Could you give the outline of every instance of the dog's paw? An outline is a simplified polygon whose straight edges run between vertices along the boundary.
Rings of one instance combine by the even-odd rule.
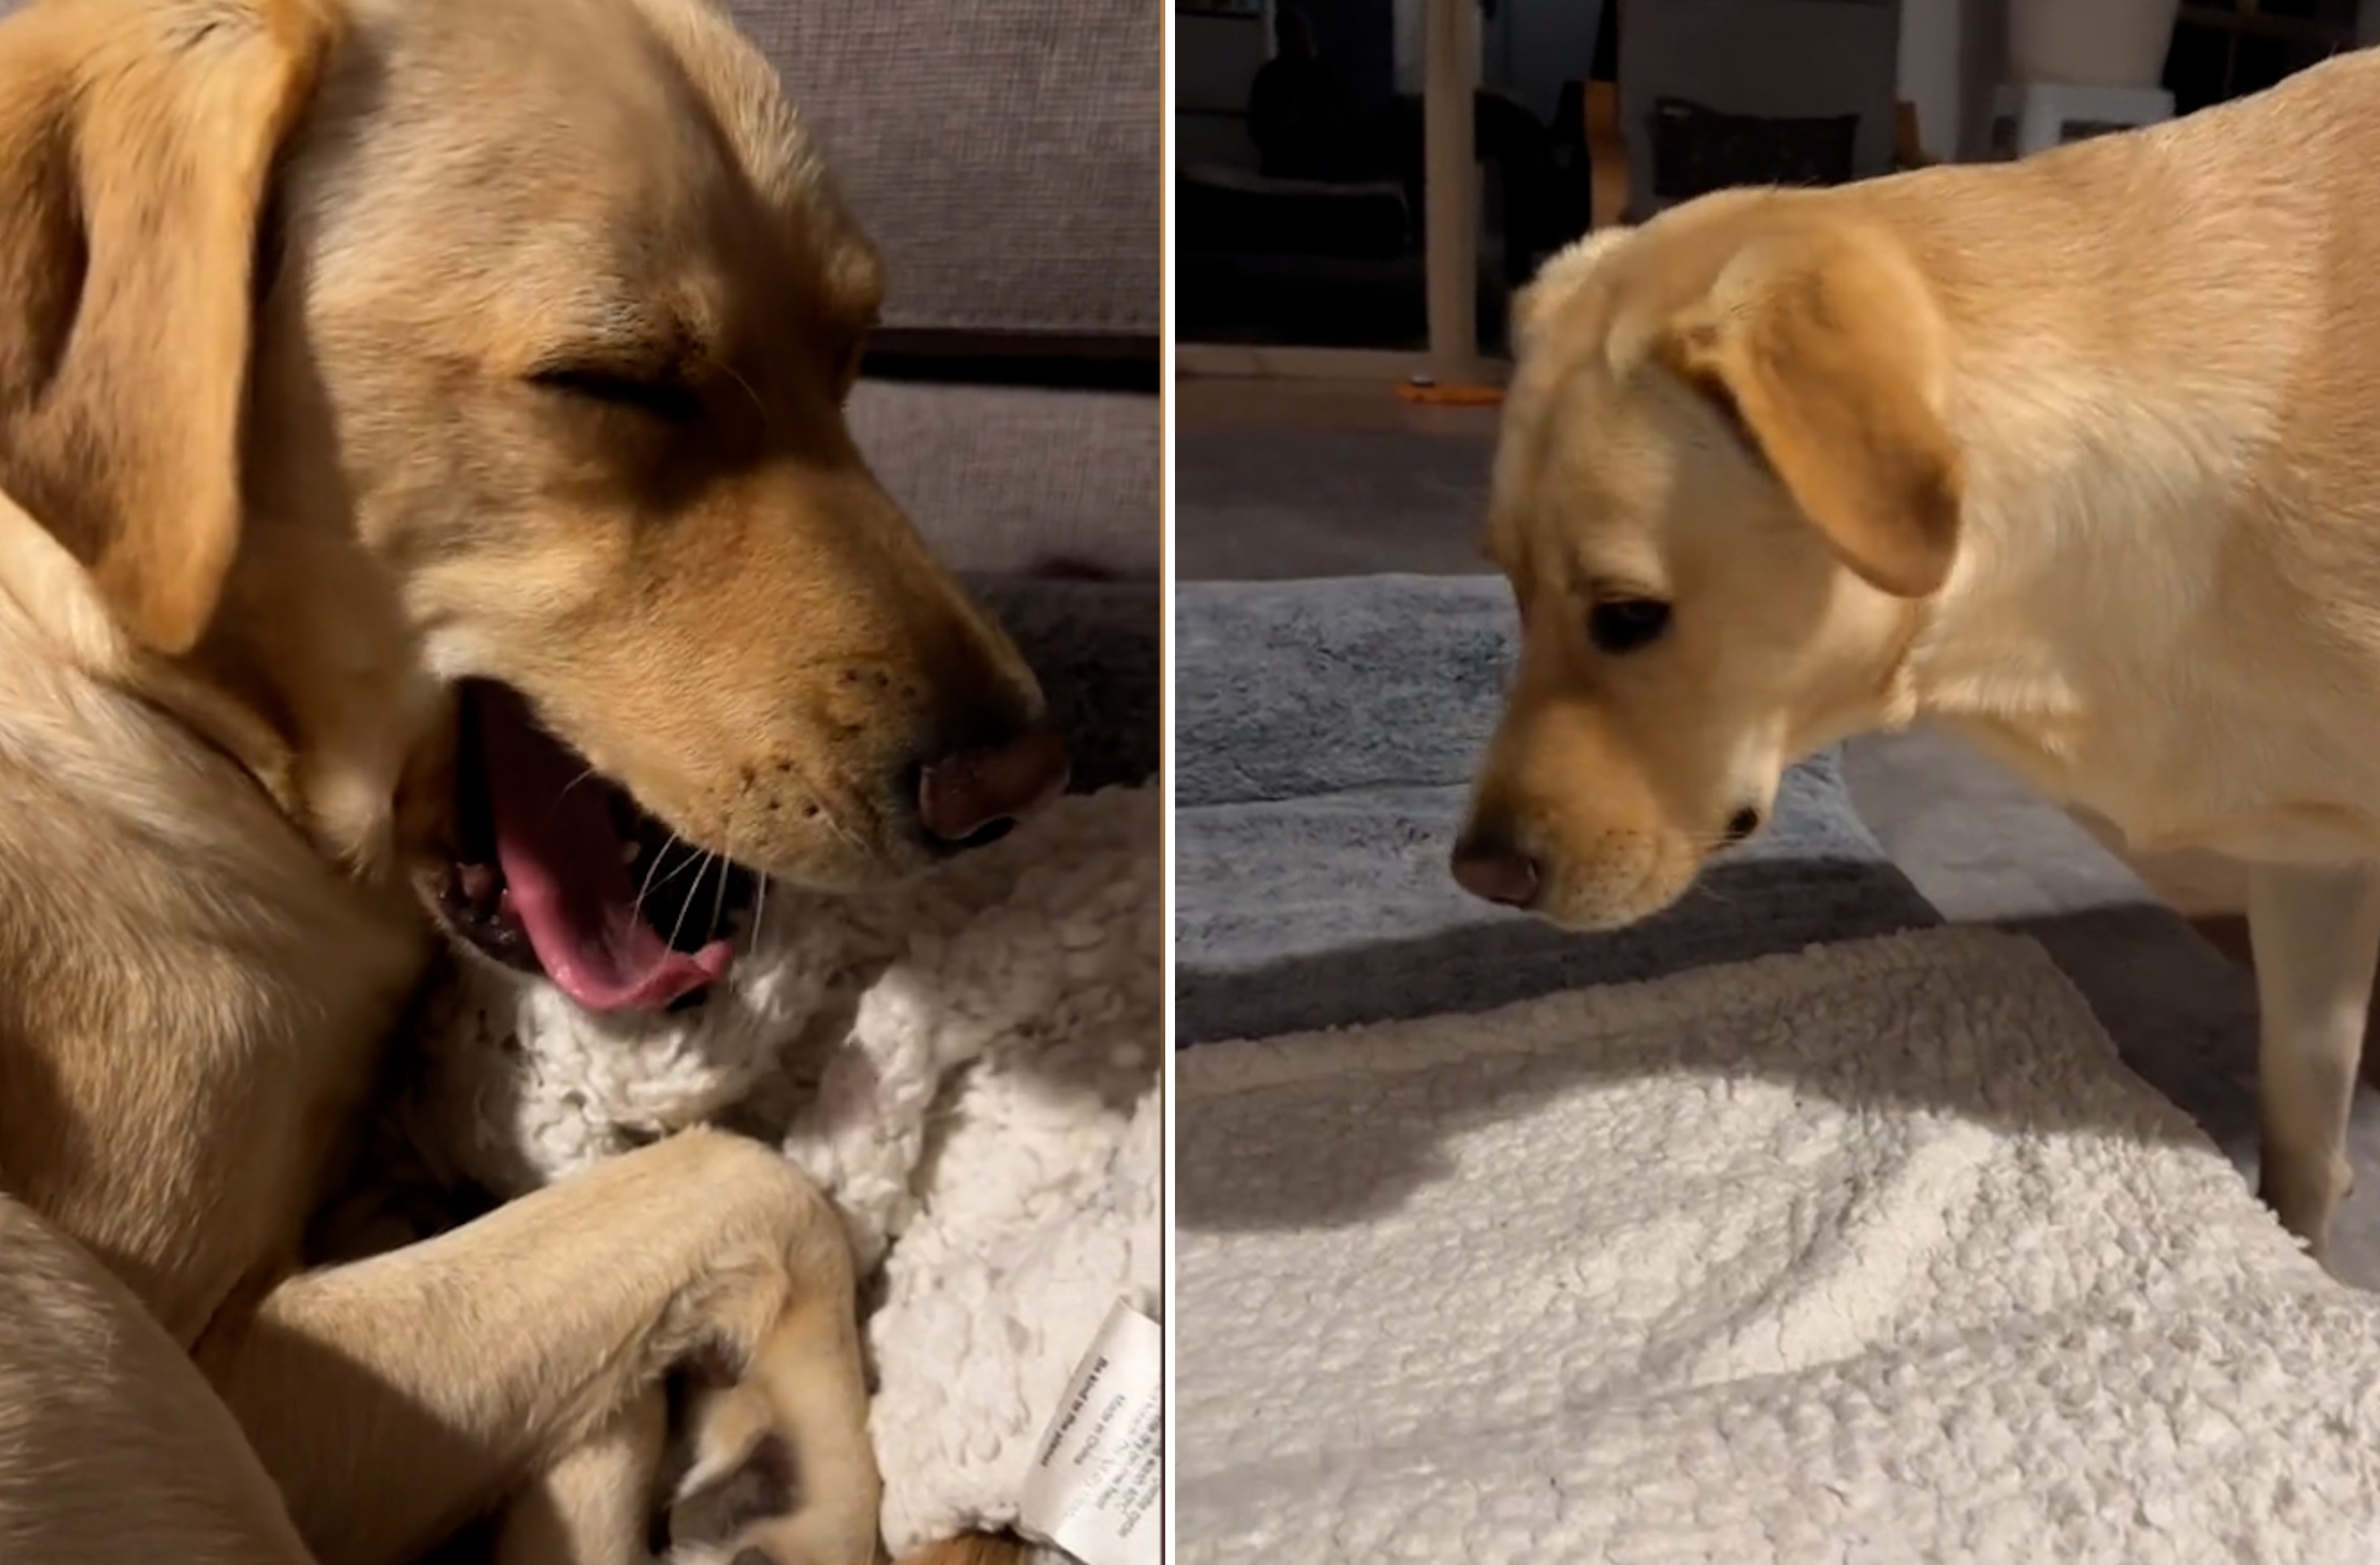
[[[691,1473],[669,1511],[669,1535],[674,1549],[722,1549],[759,1523],[792,1513],[796,1508],[797,1489],[792,1451],[779,1436],[764,1432],[741,1458],[709,1474]],[[738,1558],[732,1565],[753,1565]]]
[[[673,1565],[873,1565],[880,1559],[874,1508],[835,1505],[830,1497],[808,1494],[791,1446],[774,1431],[763,1430],[734,1458],[698,1462],[683,1482],[667,1515]]]

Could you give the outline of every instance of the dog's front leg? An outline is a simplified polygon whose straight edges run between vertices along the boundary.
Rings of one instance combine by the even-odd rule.
[[[667,1399],[657,1386],[638,1395],[612,1422],[585,1441],[552,1459],[504,1509],[492,1551],[493,1565],[650,1565],[649,1539],[656,1499],[655,1478],[661,1469],[668,1435]]]
[[[199,1357],[245,1427],[323,1565],[400,1565],[582,1447],[646,1439],[623,1425],[671,1366],[689,1359],[725,1366],[741,1388],[752,1462],[786,1509],[773,1516],[740,1511],[724,1552],[751,1548],[771,1565],[866,1565],[874,1559],[880,1487],[868,1442],[851,1256],[841,1219],[820,1194],[777,1155],[755,1143],[705,1129],[681,1134],[512,1203],[457,1231],[394,1253],[296,1278],[276,1289],[250,1316],[208,1335]]]
[[[2260,1193],[2286,1227],[2323,1256],[2330,1218],[2353,1183],[2344,1146],[2380,945],[2380,874],[2372,866],[2324,867],[2258,865],[2250,871],[2249,925],[2260,1008]]]

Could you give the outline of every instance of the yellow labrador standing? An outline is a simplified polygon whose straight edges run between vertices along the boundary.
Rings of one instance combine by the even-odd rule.
[[[621,861],[650,826],[793,882],[834,889],[905,873],[988,837],[1062,784],[1066,762],[1017,654],[933,563],[856,453],[839,410],[878,305],[879,269],[759,57],[698,0],[40,0],[0,24],[0,1547],[9,1565],[397,1565],[511,1494],[502,1551],[535,1565],[643,1559],[671,1367],[707,1365],[678,1527],[750,1565],[853,1565],[874,1558],[876,1498],[845,1242],[832,1209],[773,1154],[716,1133],[678,1135],[428,1244],[357,1265],[296,1273],[300,1231],[441,926],[488,958],[537,967],[595,1009],[692,1003],[736,955],[719,928],[657,928]]]
[[[1521,354],[1495,472],[1488,540],[1524,617],[1523,659],[1452,867],[1466,887],[1578,928],[1627,923],[1677,898],[1714,847],[1757,829],[1789,761],[1846,735],[1933,719],[1967,734],[2053,794],[2103,812],[2143,845],[2202,844],[2249,860],[2263,1033],[2263,1191],[2286,1224],[2317,1249],[2350,1177],[2341,1151],[2380,926],[2380,55],[2352,55],[2190,119],[2001,165],[1944,168],[1824,191],[1728,191],[1585,243],[1550,263],[1517,310]]]

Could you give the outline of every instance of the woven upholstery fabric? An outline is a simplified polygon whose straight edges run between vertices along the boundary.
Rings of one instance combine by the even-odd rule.
[[[853,394],[850,415],[855,436],[878,476],[944,560],[964,571],[1010,575],[1075,564],[1129,577],[1155,577],[1161,568],[1162,423],[1160,399],[1148,394],[864,380]]]
[[[1160,332],[1163,0],[1075,0],[1056,6],[1035,0],[731,0],[730,9],[783,74],[793,103],[822,143],[862,222],[888,261],[887,327],[912,330],[1148,337]]]

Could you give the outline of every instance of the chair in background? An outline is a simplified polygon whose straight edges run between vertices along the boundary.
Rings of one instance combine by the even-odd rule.
[[[1897,0],[1620,0],[1616,107],[1628,165],[1626,220],[1633,222],[1712,189],[1742,185],[1834,184],[1890,172],[1897,166],[1900,8]]]

